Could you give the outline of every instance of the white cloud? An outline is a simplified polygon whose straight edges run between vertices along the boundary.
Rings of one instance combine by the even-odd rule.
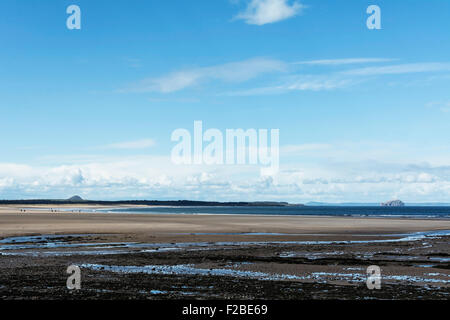
[[[280,200],[294,202],[317,200],[333,202],[348,201],[360,201],[375,202],[392,198],[394,193],[403,200],[411,202],[428,201],[445,201],[450,199],[450,167],[448,163],[450,149],[434,148],[430,146],[418,146],[392,142],[362,141],[358,142],[322,142],[280,146],[280,172],[269,177],[260,177],[260,166],[237,166],[174,165],[167,156],[137,156],[115,157],[95,156],[67,158],[55,156],[59,163],[49,159],[31,164],[0,163],[0,193],[3,198],[66,198],[74,194],[90,199],[121,199],[134,198],[159,199],[193,199],[229,201],[236,200]]]
[[[248,5],[246,9],[235,17],[237,19],[244,20],[247,24],[258,25],[262,25],[276,22],[284,20],[292,17],[299,14],[306,7],[297,1],[279,0],[251,0]]]
[[[246,81],[266,73],[275,72],[282,72],[286,70],[287,65],[283,62],[278,60],[262,58],[255,58],[247,60],[208,67],[197,68],[174,72],[158,78],[146,79],[132,89],[126,91],[150,92],[157,91],[155,92],[168,93],[178,91],[188,87],[194,86],[202,81],[211,80],[218,80],[228,82],[241,82]]]
[[[155,141],[152,139],[140,139],[142,140],[129,141],[111,144],[105,146],[105,148],[110,149],[143,149],[151,147],[155,145]]]

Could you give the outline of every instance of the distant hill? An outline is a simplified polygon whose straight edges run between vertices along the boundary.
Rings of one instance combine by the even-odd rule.
[[[84,201],[80,196],[76,195],[66,200],[73,202],[79,202]]]

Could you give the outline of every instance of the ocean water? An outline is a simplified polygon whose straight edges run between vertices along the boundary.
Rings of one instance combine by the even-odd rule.
[[[450,218],[450,207],[435,207],[427,206],[421,207],[417,206],[393,207],[385,207],[351,206],[347,207],[343,206],[329,206],[277,207],[219,207],[197,206],[195,207],[157,207],[135,208],[122,208],[102,210],[96,210],[96,212],[124,213],[141,214],[220,214],[261,215],[285,215],[290,216],[294,215],[315,216],[350,216],[389,217],[438,218],[445,219]]]

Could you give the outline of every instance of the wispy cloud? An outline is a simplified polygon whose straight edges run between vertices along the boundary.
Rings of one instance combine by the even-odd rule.
[[[412,73],[418,73],[435,72],[450,71],[450,63],[412,63],[408,64],[400,64],[387,66],[373,67],[368,67],[344,71],[343,74],[350,75],[362,76],[383,75],[405,74]]]
[[[282,86],[283,89],[289,91],[314,91],[329,90],[333,89],[346,87],[356,82],[351,79],[333,76],[325,75],[327,76],[319,75],[308,75],[304,76],[292,77],[291,81]]]
[[[292,64],[303,65],[322,65],[326,66],[331,65],[343,65],[354,64],[375,63],[388,62],[393,61],[393,59],[377,58],[348,58],[346,59],[329,59],[317,60],[303,61],[295,62]]]
[[[155,141],[152,139],[142,139],[140,140],[130,141],[111,144],[104,146],[104,148],[109,149],[143,149],[151,147],[155,145]]]
[[[142,65],[141,59],[131,58],[124,58],[124,60],[129,67],[134,68],[140,68]]]
[[[431,108],[437,108],[441,111],[447,113],[449,113],[450,111],[450,100],[448,101],[436,101],[430,102],[426,104],[426,107]]]
[[[396,59],[382,58],[357,58],[335,59],[309,60],[294,62],[286,62],[278,59],[262,58],[257,58],[217,65],[187,69],[173,72],[157,77],[146,79],[121,91],[124,92],[153,92],[167,94],[203,84],[209,84],[216,82],[239,84],[270,74],[270,83],[262,84],[257,87],[232,90],[218,95],[237,96],[245,96],[271,94],[279,94],[296,91],[318,91],[338,89],[356,85],[378,76],[397,75],[416,73],[435,73],[447,74],[450,70],[450,63],[440,62],[410,63],[360,67],[337,71],[330,68],[334,66],[348,66],[358,64],[368,64],[390,62]],[[328,72],[323,70],[319,73],[315,70],[307,71],[309,67],[315,66],[330,67]],[[299,66],[306,66],[300,70],[299,70]]]
[[[350,86],[362,81],[361,79],[352,79],[349,77],[345,77],[333,75],[301,75],[299,76],[292,76],[286,77],[281,84],[271,86],[261,87],[244,90],[230,92],[226,95],[233,96],[245,96],[271,94],[281,94],[296,91],[318,91],[331,90]]]
[[[280,94],[295,91],[320,91],[338,89],[356,85],[370,80],[374,76],[397,75],[415,73],[429,73],[446,72],[450,71],[450,63],[412,63],[408,64],[400,64],[384,66],[357,68],[349,69],[342,71],[331,71],[326,73],[302,74],[290,68],[291,73],[287,76],[279,77],[278,84],[236,91],[226,94],[233,96],[245,96],[269,94]],[[316,60],[304,61],[291,63],[290,65],[321,66],[331,66],[346,65],[362,63],[378,63],[392,61],[392,59],[380,58],[350,58],[346,59],[338,59]],[[445,112],[449,108],[444,105],[440,109]]]
[[[326,150],[331,148],[331,144],[317,143],[307,143],[309,144],[288,145],[282,146],[280,149],[280,153],[283,154],[293,154],[306,152],[317,151],[321,151]]]
[[[284,20],[300,14],[306,6],[297,1],[279,0],[251,0],[244,11],[239,13],[235,18],[236,19],[244,20],[248,24],[257,25],[261,26],[262,25],[276,22]]]
[[[263,74],[273,72],[282,72],[286,70],[287,66],[284,62],[275,59],[257,58],[208,67],[197,68],[174,72],[161,77],[147,79],[131,88],[124,91],[147,92],[155,92],[168,93],[178,91],[196,85],[205,80],[218,80],[228,82],[241,82],[249,80]]]

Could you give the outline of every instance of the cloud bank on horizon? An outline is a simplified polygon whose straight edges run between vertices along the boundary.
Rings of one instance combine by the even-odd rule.
[[[443,153],[431,148],[425,148],[419,151],[413,147],[391,142],[386,143],[369,142],[345,142],[325,144],[284,145],[280,150],[284,163],[280,171],[273,175],[259,176],[259,167],[248,165],[233,166],[181,165],[174,165],[167,156],[136,155],[132,156],[109,156],[93,155],[82,158],[69,156],[63,159],[53,155],[58,161],[65,161],[65,165],[49,165],[52,156],[42,160],[40,165],[29,165],[9,163],[0,163],[0,187],[4,196],[15,198],[25,195],[38,198],[51,196],[63,198],[73,193],[92,199],[172,199],[183,198],[206,200],[237,201],[241,200],[252,201],[269,199],[294,202],[307,201],[324,201],[335,202],[346,201],[379,202],[386,199],[399,198],[409,202],[420,202],[447,201],[450,188],[450,167],[447,163],[450,152]],[[360,154],[355,155],[354,150],[360,150]],[[406,160],[404,154],[410,155]]]

